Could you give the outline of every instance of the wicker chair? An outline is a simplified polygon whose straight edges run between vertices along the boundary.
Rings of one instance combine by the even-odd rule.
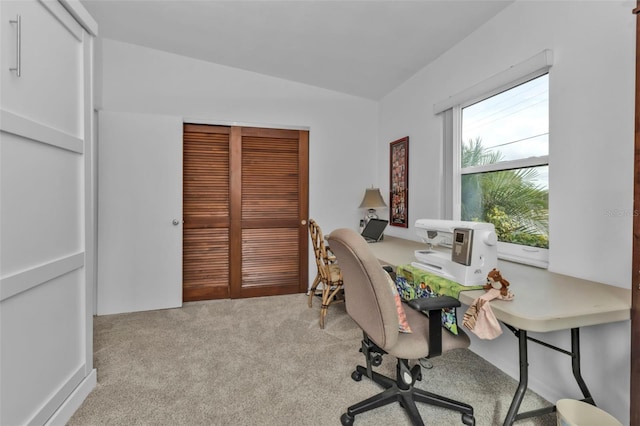
[[[329,248],[325,245],[324,238],[322,231],[318,224],[313,219],[309,219],[309,226],[310,237],[314,251],[317,269],[317,273],[309,293],[308,306],[312,307],[312,300],[314,296],[321,296],[322,302],[320,316],[320,327],[324,329],[325,319],[329,305],[337,299],[342,293],[343,280],[340,268],[336,263],[335,257],[330,254]],[[321,283],[322,285],[320,290],[317,289]]]

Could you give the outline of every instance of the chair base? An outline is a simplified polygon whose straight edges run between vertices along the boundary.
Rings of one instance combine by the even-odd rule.
[[[420,402],[458,411],[462,414],[462,423],[471,426],[475,426],[475,419],[473,415],[473,409],[470,405],[460,402],[413,387],[415,381],[421,380],[420,366],[416,366],[409,371],[407,360],[398,359],[397,372],[397,379],[395,380],[373,371],[369,377],[376,383],[384,387],[384,391],[348,408],[347,412],[341,416],[341,423],[346,426],[353,424],[355,416],[362,413],[397,401],[404,408],[414,426],[425,426],[417,409],[416,402]],[[367,375],[367,367],[357,366],[352,375],[353,380],[360,381],[363,375]],[[411,377],[411,383],[405,383],[402,378],[407,376],[408,373]]]

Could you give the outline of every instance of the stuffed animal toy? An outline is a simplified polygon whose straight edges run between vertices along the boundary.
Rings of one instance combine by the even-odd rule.
[[[509,293],[508,288],[510,284],[507,280],[502,277],[500,271],[494,267],[487,275],[487,283],[482,287],[486,290],[489,290],[493,288],[496,283],[500,284],[500,293],[504,298],[508,297]]]

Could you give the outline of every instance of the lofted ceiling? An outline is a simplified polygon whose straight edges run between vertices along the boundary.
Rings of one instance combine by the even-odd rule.
[[[378,100],[412,76],[515,0],[419,0],[407,1],[361,0],[349,1],[327,0],[250,1],[184,0],[81,0],[83,4],[98,23],[100,36],[245,70],[307,84],[369,99]]]

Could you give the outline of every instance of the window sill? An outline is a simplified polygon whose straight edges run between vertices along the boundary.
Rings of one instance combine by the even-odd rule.
[[[524,246],[516,244],[502,242],[498,242],[498,258],[504,260],[528,265],[540,268],[547,269],[548,267],[548,249]]]

